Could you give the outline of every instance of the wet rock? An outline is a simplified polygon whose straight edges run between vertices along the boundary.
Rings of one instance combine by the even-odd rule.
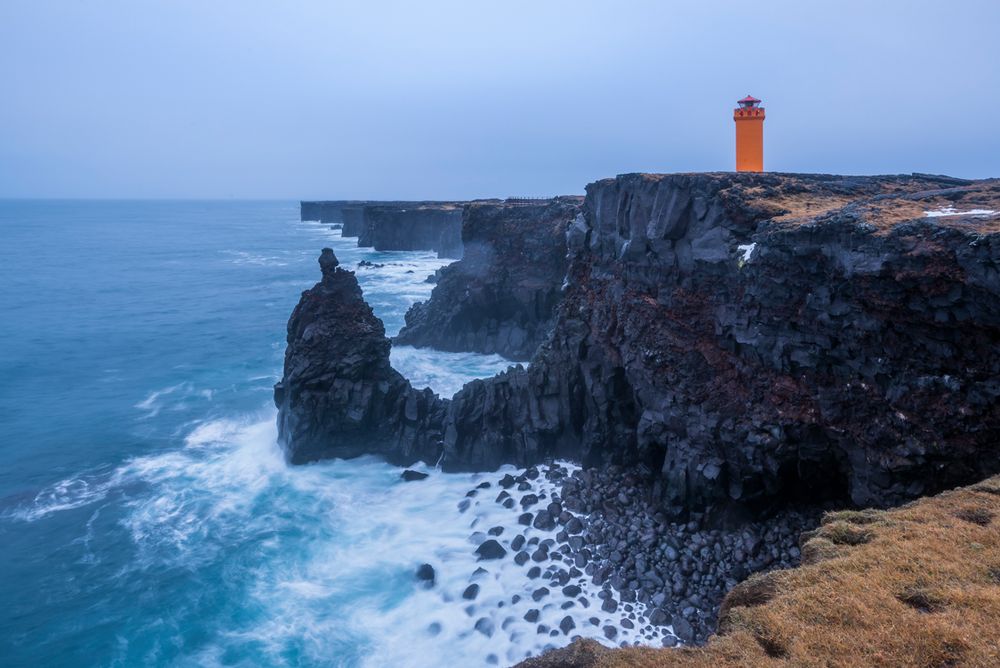
[[[652,625],[657,626],[670,625],[672,619],[662,609],[654,609],[650,614],[649,621]]]
[[[489,618],[481,617],[475,622],[475,629],[487,637],[492,637],[495,630],[494,623]]]
[[[424,563],[417,568],[416,574],[416,578],[420,581],[427,583],[429,585],[433,585],[435,581],[435,570],[430,564]]]
[[[564,595],[571,598],[580,595],[581,591],[580,587],[576,585],[570,585],[563,587],[562,592]]]
[[[478,584],[470,584],[464,591],[462,595],[463,598],[469,600],[474,600],[478,595],[480,588]]]
[[[482,543],[476,550],[480,560],[489,560],[504,558],[508,552],[495,540],[491,539]]]
[[[672,626],[674,633],[681,642],[685,643],[689,643],[693,642],[695,635],[694,630],[690,623],[683,617],[674,618]]]
[[[554,529],[556,525],[555,521],[549,513],[543,510],[538,512],[535,516],[532,526],[537,529],[546,531]]]
[[[429,474],[408,469],[403,471],[401,475],[401,479],[407,482],[417,481],[425,479],[430,476]]]
[[[569,635],[570,631],[576,628],[575,622],[571,616],[567,615],[561,620],[559,625],[560,629],[564,635]]]

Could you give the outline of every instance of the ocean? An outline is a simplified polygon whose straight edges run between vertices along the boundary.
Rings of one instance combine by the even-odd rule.
[[[431,295],[427,276],[448,262],[429,252],[374,252],[323,224],[299,221],[297,202],[165,201],[1,201],[0,206],[0,610],[0,663],[6,666],[372,666],[507,665],[577,635],[602,636],[583,604],[567,612],[557,597],[532,605],[533,585],[512,562],[479,564],[474,550],[494,525],[544,538],[544,533],[516,526],[517,514],[493,502],[498,477],[514,468],[483,474],[445,474],[420,464],[429,479],[402,483],[401,469],[369,457],[290,468],[276,443],[272,385],[280,378],[287,319],[301,292],[319,280],[318,250],[330,245],[347,268],[364,260],[384,266],[357,269],[364,295],[392,335],[400,329],[408,306]],[[473,378],[490,376],[510,365],[498,356],[397,348],[392,349],[393,365],[416,384],[449,396]],[[437,583],[428,589],[413,576],[422,562],[434,566]],[[469,489],[490,482],[466,513],[460,506]],[[523,616],[530,606],[540,609],[544,631]],[[482,586],[474,601],[461,596],[473,578]],[[559,621],[568,615],[575,619],[573,634],[558,632]]]

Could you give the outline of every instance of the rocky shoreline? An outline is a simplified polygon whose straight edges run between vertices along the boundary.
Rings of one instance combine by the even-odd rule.
[[[706,644],[663,651],[645,645],[610,649],[591,640],[579,640],[519,663],[517,668],[698,668],[825,665],[850,666],[994,666],[1000,664],[998,597],[1000,569],[1000,477],[993,477],[971,486],[927,497],[893,510],[838,511],[825,513],[816,529],[801,536],[802,561],[798,567],[754,575],[737,585],[726,597],[719,613],[718,631]]]
[[[552,648],[566,640],[596,638],[613,646],[650,645],[660,647],[701,644],[714,630],[722,596],[748,575],[798,565],[797,534],[818,524],[817,512],[791,512],[730,530],[703,529],[695,523],[669,523],[650,502],[642,472],[625,472],[613,467],[598,472],[562,462],[549,462],[524,469],[481,476],[457,504],[459,512],[470,519],[469,549],[478,557],[475,568],[466,574],[461,594],[442,592],[445,602],[462,605],[470,628],[490,638],[497,634],[509,635],[511,646],[524,647],[524,635],[537,636],[536,647]],[[431,590],[441,573],[428,562],[415,566],[415,580]],[[521,584],[497,590],[493,580],[506,571],[505,582],[512,583],[512,568]],[[406,469],[401,479],[417,485],[429,474]],[[507,653],[508,662],[529,657],[525,656]],[[430,621],[429,632],[434,633],[436,622]],[[495,655],[485,663],[497,663]]]
[[[751,574],[796,566],[801,555],[798,545],[800,534],[815,527],[821,514],[817,507],[787,509],[758,520],[744,522],[732,528],[707,527],[695,520],[684,523],[669,522],[648,492],[652,487],[649,473],[640,470],[626,471],[614,466],[599,470],[589,469],[574,472],[561,486],[562,504],[582,519],[581,539],[566,544],[577,565],[584,564],[585,573],[608,592],[603,610],[612,610],[636,601],[646,605],[646,616],[637,620],[655,626],[671,626],[676,641],[666,636],[663,645],[702,643],[715,631],[719,608],[726,593]]]
[[[304,295],[290,320],[284,378],[275,388],[280,440],[293,463],[374,452],[401,466],[420,461],[447,471],[490,471],[508,463],[527,469],[563,458],[583,465],[571,473],[551,464],[537,475],[560,488],[525,505],[533,479],[513,479],[493,502],[521,513],[531,530],[555,533],[526,548],[493,539],[520,568],[545,563],[536,574],[551,586],[596,588],[599,627],[631,631],[627,642],[699,644],[710,635],[726,593],[751,573],[794,567],[800,558],[798,534],[815,526],[822,508],[889,506],[1000,471],[1000,217],[994,213],[961,216],[961,211],[1000,211],[1000,184],[921,175],[882,177],[760,174],[632,174],[591,184],[578,215],[569,201],[547,222],[563,233],[564,247],[543,236],[536,245],[506,240],[534,212],[466,205],[464,237],[480,244],[467,259],[494,254],[517,271],[497,281],[488,300],[475,279],[464,292],[461,262],[439,272],[437,298],[414,310],[401,341],[514,349],[522,337],[500,337],[469,315],[487,311],[522,288],[517,277],[552,249],[565,252],[565,275],[546,339],[532,352],[530,365],[468,384],[451,399],[416,390],[390,366],[384,328],[365,303],[356,279],[324,249],[322,282]],[[573,638],[573,632],[546,624],[545,633]],[[551,291],[552,277],[545,274],[540,290]],[[492,267],[484,280],[503,276]]]

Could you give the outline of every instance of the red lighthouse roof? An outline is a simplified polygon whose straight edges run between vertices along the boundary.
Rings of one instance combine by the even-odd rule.
[[[746,97],[738,101],[738,103],[759,103],[762,101],[758,99],[751,96],[752,95],[747,95]]]

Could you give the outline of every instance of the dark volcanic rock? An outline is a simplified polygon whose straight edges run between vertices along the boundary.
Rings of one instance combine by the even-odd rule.
[[[365,225],[364,212],[364,205],[344,207],[341,211],[341,215],[343,222],[342,233],[342,237],[359,237]]]
[[[573,620],[571,616],[567,615],[560,622],[559,626],[564,635],[569,635],[570,631],[576,628],[575,622]]]
[[[428,202],[387,205],[369,205],[362,209],[362,224],[359,233],[358,245],[363,247],[370,246],[379,251],[400,250],[433,250],[438,252],[439,257],[462,257],[461,231],[462,227],[462,203],[450,202]]]
[[[502,559],[507,554],[506,550],[495,540],[491,539],[484,542],[477,548],[476,552],[482,560]]]
[[[425,479],[430,476],[429,474],[407,469],[402,472],[401,477],[403,480],[408,482],[413,481],[417,481]]]
[[[433,586],[435,579],[435,571],[431,565],[426,563],[419,566],[416,572],[416,576],[418,580],[425,582]]]
[[[341,268],[332,250],[324,248],[319,259],[323,280],[303,294],[289,321],[283,380],[275,386],[275,402],[279,410],[279,440],[291,462],[300,463],[328,457],[353,457],[369,453],[381,454],[393,463],[405,465],[419,459],[431,462],[440,450],[441,432],[433,425],[440,425],[445,413],[431,390],[417,391],[389,364],[389,344],[382,323],[364,301],[354,273]]]
[[[866,505],[885,505],[985,476],[1000,469],[1000,272],[1000,235],[996,217],[924,218],[923,211],[939,207],[1000,209],[1000,184],[920,176],[874,177],[762,174],[631,174],[590,184],[582,215],[569,224],[567,284],[551,336],[533,356],[531,366],[470,383],[449,402],[413,399],[412,419],[403,430],[401,416],[412,391],[390,377],[387,354],[357,354],[357,345],[330,344],[325,333],[303,341],[305,326],[290,323],[286,378],[276,391],[281,406],[291,392],[309,392],[310,402],[297,402],[292,424],[282,410],[283,437],[294,445],[300,433],[311,457],[363,450],[402,459],[440,455],[444,470],[490,470],[506,462],[526,466],[548,458],[572,458],[587,466],[641,467],[654,473],[648,489],[666,517],[722,520],[776,508],[796,499],[836,499]],[[373,371],[360,374],[361,385],[379,400],[368,402],[356,393],[313,392],[311,381],[337,375],[313,372],[340,365],[347,355],[370,361]],[[338,447],[341,421],[371,430],[370,447]],[[292,347],[308,348],[319,338],[325,353],[302,357]],[[375,415],[380,420],[351,422],[338,415]],[[307,376],[310,383],[288,382],[289,372]],[[310,310],[315,299],[305,297],[297,312]],[[694,555],[680,554],[680,563],[697,563]]]
[[[580,212],[582,198],[563,197],[534,204],[472,203],[466,206],[462,223],[463,259],[440,270],[430,301],[413,305],[406,315],[406,325],[395,339],[400,343],[454,351],[497,353],[514,360],[528,360],[548,335],[553,323],[567,267],[565,229]]]
[[[397,201],[374,201],[347,200],[343,201],[328,201],[300,202],[301,220],[316,220],[341,225],[342,237],[358,237],[358,246],[373,247],[377,250],[436,250],[440,257],[462,257],[461,224],[463,202]]]

